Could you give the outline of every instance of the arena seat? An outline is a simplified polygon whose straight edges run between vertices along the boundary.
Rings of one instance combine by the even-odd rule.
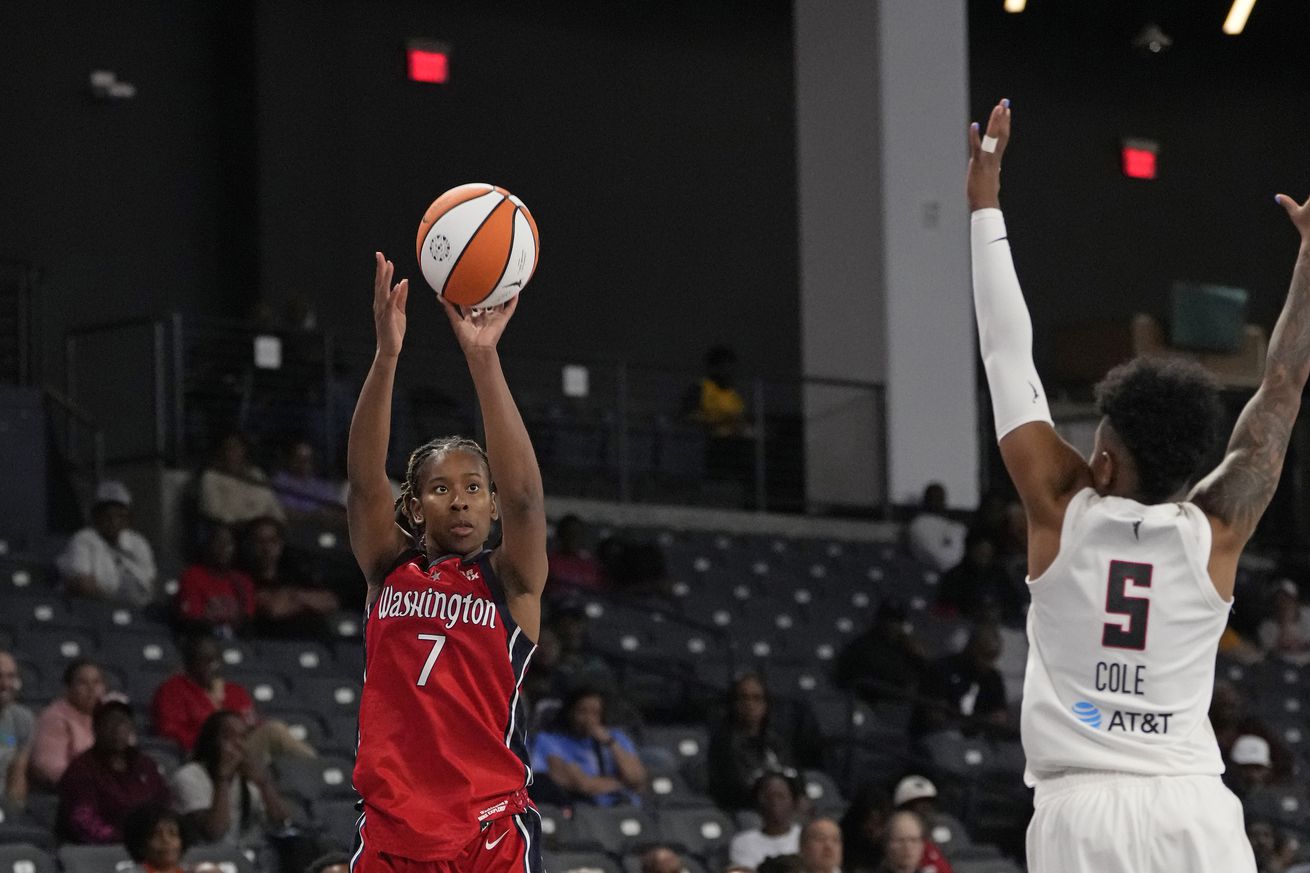
[[[597,850],[616,856],[639,850],[656,842],[658,832],[651,814],[641,808],[629,806],[603,807],[580,805],[575,807],[571,827],[561,845],[571,848]]]
[[[18,873],[58,873],[57,860],[44,850],[28,843],[16,843],[7,845],[0,845],[0,871]]]
[[[543,855],[543,867],[551,873],[577,873],[582,870],[591,873],[623,873],[622,868],[605,854],[593,852],[559,851],[545,851]]]
[[[323,799],[312,804],[313,816],[319,829],[320,837],[329,842],[331,846],[348,853],[352,848],[356,837],[358,821],[360,814],[355,805],[355,801],[343,799]]]
[[[300,759],[284,757],[276,761],[275,768],[278,786],[312,804],[324,799],[348,799],[356,796],[351,783],[353,761],[330,757],[321,757],[310,759]]]
[[[58,851],[58,859],[65,873],[111,873],[131,870],[135,865],[124,846],[120,844],[110,845],[86,845],[64,844]]]
[[[216,865],[222,873],[259,873],[259,869],[253,861],[237,848],[217,845],[195,846],[188,850],[183,859],[184,866],[190,868],[204,861]]]
[[[728,814],[709,804],[691,808],[661,809],[658,816],[659,835],[662,841],[691,854],[707,860],[725,852],[736,830]]]

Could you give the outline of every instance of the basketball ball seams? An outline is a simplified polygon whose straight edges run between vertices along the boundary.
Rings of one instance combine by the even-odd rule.
[[[463,246],[449,270],[439,292],[445,298],[447,289],[465,255],[473,246],[475,241],[485,225],[497,213],[506,198],[502,197],[495,206],[491,208],[469,237],[468,243]],[[489,291],[482,299],[490,295]],[[461,305],[477,305],[473,304],[459,304]]]
[[[500,288],[501,284],[506,277],[515,249],[515,245],[516,229],[514,224],[518,211],[517,206],[514,213],[510,217],[510,229],[509,244],[506,251],[505,260],[500,272],[499,276],[488,293],[488,297],[496,290]]]

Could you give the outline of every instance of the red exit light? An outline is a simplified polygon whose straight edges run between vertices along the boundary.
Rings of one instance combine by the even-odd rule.
[[[1128,140],[1123,143],[1121,155],[1122,168],[1123,172],[1128,178],[1149,180],[1156,178],[1158,145],[1154,142],[1139,140]]]
[[[448,55],[445,48],[431,44],[411,44],[407,48],[407,66],[408,76],[411,81],[440,84],[445,83],[448,78]]]

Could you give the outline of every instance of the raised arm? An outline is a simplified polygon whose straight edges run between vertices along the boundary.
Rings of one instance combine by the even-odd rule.
[[[1032,324],[1014,268],[1004,221],[999,205],[1001,159],[1010,138],[1010,102],[1004,99],[991,112],[984,140],[976,123],[969,130],[970,154],[966,188],[971,214],[971,246],[974,300],[980,348],[992,400],[995,426],[1002,458],[1024,504],[1030,532],[1029,571],[1033,578],[1041,574],[1058,552],[1060,530],[1068,498],[1092,480],[1086,461],[1055,432],[1044,391],[1032,359]]]
[[[1261,384],[1240,415],[1230,439],[1224,459],[1215,470],[1196,485],[1190,499],[1209,515],[1214,533],[1210,570],[1216,585],[1224,595],[1231,594],[1237,560],[1273,496],[1279,481],[1287,447],[1310,371],[1310,200],[1298,205],[1290,196],[1279,194],[1276,200],[1287,212],[1302,237],[1287,298],[1271,337]]]
[[[502,528],[502,543],[494,559],[496,571],[507,586],[510,599],[527,597],[533,616],[525,622],[515,608],[515,617],[535,639],[539,600],[547,579],[546,526],[543,483],[532,444],[502,371],[497,344],[519,301],[517,295],[504,305],[475,312],[465,312],[443,299],[443,304],[467,362],[479,401]]]
[[[389,445],[392,395],[398,356],[402,347],[406,324],[405,307],[408,291],[407,279],[391,286],[394,267],[379,251],[375,256],[375,275],[373,310],[377,340],[376,353],[360,393],[350,427],[347,454],[348,493],[347,504],[348,527],[352,550],[371,590],[377,588],[390,565],[407,545],[405,533],[396,525],[391,487],[386,474],[387,449]]]

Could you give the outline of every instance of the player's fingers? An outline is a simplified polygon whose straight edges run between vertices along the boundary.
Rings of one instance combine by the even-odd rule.
[[[509,301],[504,304],[503,310],[504,318],[507,320],[512,317],[517,307],[519,300],[519,295],[515,294]]]
[[[1004,99],[993,108],[990,115],[985,136],[982,147],[984,151],[995,154],[998,160],[1003,152],[1010,136],[1010,115],[1008,99]]]
[[[439,300],[445,311],[448,318],[453,326],[457,326],[458,322],[463,321],[463,315],[459,308],[443,297],[438,297]]]
[[[385,264],[385,260],[381,252],[375,252],[375,273],[374,290],[375,302],[382,302],[385,300],[387,284],[384,280]]]
[[[395,292],[395,305],[398,311],[403,314],[405,311],[408,293],[408,279],[403,279],[396,285]]]
[[[977,159],[980,151],[981,143],[980,126],[976,121],[970,124],[968,131],[968,139],[970,155],[970,159]]]

